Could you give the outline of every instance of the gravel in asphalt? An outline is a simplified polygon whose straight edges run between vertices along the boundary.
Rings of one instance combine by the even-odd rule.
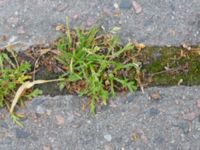
[[[187,87],[183,86],[166,88],[160,87],[154,87],[146,89],[144,95],[140,92],[119,95],[114,99],[110,99],[109,106],[97,109],[99,110],[94,118],[88,111],[82,112],[81,107],[82,103],[80,98],[71,95],[65,96],[47,97],[38,97],[33,100],[26,103],[26,108],[21,110],[27,117],[22,121],[25,126],[24,129],[12,124],[10,117],[6,115],[5,119],[1,119],[0,126],[0,149],[5,150],[43,150],[47,148],[54,150],[133,150],[138,149],[153,150],[157,149],[178,150],[200,150],[200,141],[200,110],[198,103],[200,99],[199,86]],[[160,94],[160,99],[155,100],[150,97],[155,93]],[[1,113],[5,113],[5,110],[1,110]]]

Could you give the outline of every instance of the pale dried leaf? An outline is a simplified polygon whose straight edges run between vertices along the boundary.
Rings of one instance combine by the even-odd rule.
[[[56,79],[54,80],[36,80],[32,82],[28,81],[21,85],[17,91],[11,105],[10,112],[10,114],[12,114],[16,105],[17,104],[19,99],[23,94],[26,90],[31,88],[35,85],[38,84],[42,84],[52,82],[56,82],[62,80],[60,79]]]

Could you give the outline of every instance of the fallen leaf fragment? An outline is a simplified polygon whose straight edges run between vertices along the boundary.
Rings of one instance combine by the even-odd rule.
[[[138,14],[142,12],[142,8],[139,3],[138,3],[135,1],[133,1],[132,4],[134,9],[137,15]]]
[[[182,45],[183,48],[189,51],[191,50],[191,47],[184,43]]]
[[[200,55],[200,47],[196,48],[193,48],[192,51],[194,53]]]
[[[143,48],[144,50],[145,46],[143,43],[135,43],[134,45],[137,50],[138,54]]]
[[[32,88],[34,85],[47,83],[51,82],[55,82],[63,80],[61,79],[56,79],[54,80],[36,80],[32,82],[28,81],[21,85],[17,91],[11,105],[10,112],[10,114],[13,114],[14,109],[16,105],[17,104],[19,99],[23,94],[26,90]]]
[[[114,34],[115,34],[120,31],[121,28],[119,27],[113,27],[111,31],[110,32]]]
[[[178,86],[182,84],[183,83],[183,79],[180,79],[177,84]]]
[[[62,24],[56,26],[56,31],[63,31],[61,32],[65,31],[65,26]]]

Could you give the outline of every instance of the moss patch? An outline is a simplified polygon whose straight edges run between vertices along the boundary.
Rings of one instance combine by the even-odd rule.
[[[139,54],[138,59],[143,63],[143,67],[142,71],[143,71],[145,77],[150,79],[151,81],[150,85],[162,85],[167,86],[180,84],[180,83],[184,85],[199,85],[200,83],[200,48],[198,47],[194,47],[189,50],[185,49],[181,47],[158,47],[154,46],[156,47],[147,47]]]

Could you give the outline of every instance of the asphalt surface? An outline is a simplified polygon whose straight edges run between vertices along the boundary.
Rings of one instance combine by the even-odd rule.
[[[200,86],[187,87],[183,86],[177,87],[154,87],[145,89],[145,95],[140,92],[118,95],[115,100],[111,99],[108,107],[98,108],[97,116],[93,117],[89,114],[87,109],[82,113],[82,99],[72,95],[51,97],[47,96],[39,97],[31,101],[27,102],[26,108],[19,110],[27,116],[23,121],[25,128],[14,125],[7,113],[4,109],[0,110],[0,150],[73,150],[144,150],[160,150],[164,149],[168,150],[200,150]],[[57,1],[53,0],[0,0],[0,46],[3,47],[9,42],[13,43],[17,51],[25,50],[28,46],[42,43],[47,44],[59,36],[59,32],[55,31],[57,25],[65,23],[65,16],[69,17],[70,27],[82,27],[86,28],[95,25],[103,26],[108,31],[115,27],[120,27],[120,35],[122,42],[131,40],[145,43],[147,45],[180,45],[181,43],[194,44],[200,44],[200,1],[198,0],[138,0],[136,6],[131,3],[134,1],[124,0],[100,0],[83,0],[61,0]]]
[[[133,7],[133,0],[89,0],[78,0],[74,1],[70,0],[30,0],[32,1],[24,0],[0,0],[0,37],[1,37],[0,46],[4,46],[9,41],[17,44],[16,46],[19,50],[24,49],[28,46],[35,44],[45,43],[53,40],[57,38],[60,34],[54,30],[58,24],[65,24],[65,17],[68,16],[69,18],[70,27],[89,27],[95,25],[103,26],[108,31],[115,27],[120,27],[121,40],[123,42],[131,40],[142,42],[148,45],[180,45],[181,43],[194,44],[199,44],[200,40],[200,4],[199,0],[142,0],[136,1],[142,10],[138,13],[138,8]]]
[[[19,111],[27,115],[23,122],[25,126],[24,128],[16,127],[11,121],[7,115],[5,120],[1,120],[0,129],[0,149],[5,150],[44,150],[48,149],[57,150],[140,150],[164,150],[200,150],[200,95],[200,87],[189,87],[179,86],[181,87],[159,88],[155,87],[146,89],[144,95],[139,92],[117,96],[114,101],[112,98],[108,107],[99,108],[95,117],[90,115],[87,110],[82,113],[81,106],[81,99],[77,97],[73,96],[39,97],[26,103],[26,108]],[[160,96],[154,96],[158,94]]]

